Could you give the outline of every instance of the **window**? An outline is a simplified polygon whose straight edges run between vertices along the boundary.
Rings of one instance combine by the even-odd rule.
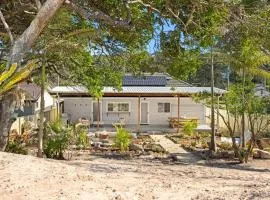
[[[158,112],[162,112],[169,113],[170,111],[170,103],[158,103]]]
[[[127,103],[108,103],[108,112],[129,112],[129,104]]]
[[[35,105],[37,109],[39,106],[39,102],[35,102],[37,103]]]

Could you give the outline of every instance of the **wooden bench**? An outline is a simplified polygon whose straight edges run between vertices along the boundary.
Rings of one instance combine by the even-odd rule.
[[[195,122],[198,124],[198,118],[179,118],[179,119],[176,117],[170,117],[168,118],[169,126],[172,128],[177,128],[179,125],[179,127],[183,127],[186,122],[194,121]]]

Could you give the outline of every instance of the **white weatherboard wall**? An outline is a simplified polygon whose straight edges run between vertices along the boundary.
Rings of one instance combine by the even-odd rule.
[[[110,124],[119,120],[119,118],[125,118],[127,124],[137,124],[138,116],[138,97],[104,97],[99,101],[102,107],[101,114],[101,120],[106,124]],[[155,97],[147,98],[142,97],[140,102],[148,102],[149,110],[149,124],[168,124],[168,117],[177,117],[177,109],[178,111],[177,102],[177,97],[165,97],[167,98],[159,97]],[[64,112],[70,114],[72,122],[77,122],[79,118],[84,117],[89,118],[92,122],[92,105],[93,99],[89,97],[64,97]],[[192,101],[192,98],[188,98],[180,97],[180,116],[191,117],[196,117],[200,119],[200,123],[205,123],[205,109],[202,104],[198,104]],[[129,103],[129,112],[116,113],[108,112],[108,103],[115,103],[113,102],[125,103]],[[171,108],[169,113],[162,113],[158,112],[158,103],[170,103]]]
[[[46,91],[44,92],[45,108],[52,106],[54,106],[54,100],[52,96]],[[35,105],[35,112],[40,110],[41,101],[41,97],[39,97],[38,101],[37,99],[37,104],[39,105]]]
[[[67,98],[63,98],[64,100],[64,112],[69,114],[71,117],[70,121],[71,120],[73,122],[77,122],[79,118],[84,117],[90,120],[91,118],[92,120],[92,98],[82,97],[69,97]]]

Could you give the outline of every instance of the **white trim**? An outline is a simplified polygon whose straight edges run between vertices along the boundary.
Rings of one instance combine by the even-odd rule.
[[[102,119],[103,112],[102,107],[102,102],[103,101],[99,100],[100,109],[100,113],[98,114],[100,114],[100,118],[99,120],[101,123]],[[92,118],[92,122],[94,122],[94,118],[93,113],[94,110],[93,105],[94,103],[98,103],[98,101],[96,100],[92,100],[92,108],[91,106],[92,112],[92,116],[91,114]]]
[[[149,111],[149,101],[141,101],[140,104],[141,104],[140,107],[141,111],[140,109],[140,121],[141,119],[140,124],[145,125],[150,124]],[[147,105],[147,123],[143,123],[141,122],[142,120],[142,103],[146,103]]]

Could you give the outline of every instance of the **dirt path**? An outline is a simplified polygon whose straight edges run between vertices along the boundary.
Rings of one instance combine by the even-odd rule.
[[[59,199],[64,200],[81,200],[124,199],[129,200],[176,199],[270,199],[270,169],[250,168],[245,170],[241,167],[235,166],[222,166],[214,167],[194,165],[166,165],[158,162],[139,160],[117,160],[103,159],[99,158],[91,161],[60,161],[40,159],[34,157],[10,154],[6,153],[0,153],[0,199],[7,200],[39,200],[37,199],[55,200]]]

